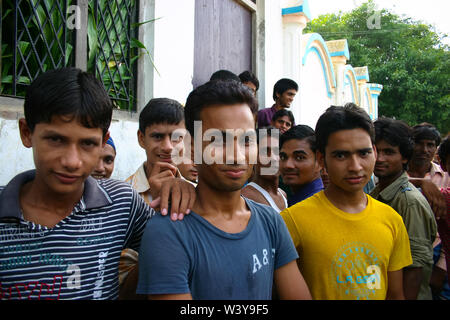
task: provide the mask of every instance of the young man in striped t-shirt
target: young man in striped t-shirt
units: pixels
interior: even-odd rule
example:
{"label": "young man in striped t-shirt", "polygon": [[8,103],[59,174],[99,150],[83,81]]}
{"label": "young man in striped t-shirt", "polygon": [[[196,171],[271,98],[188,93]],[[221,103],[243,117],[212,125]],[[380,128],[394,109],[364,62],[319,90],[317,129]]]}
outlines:
{"label": "young man in striped t-shirt", "polygon": [[[32,148],[36,169],[19,174],[4,187],[0,187],[0,299],[116,299],[118,295],[118,268],[120,253],[123,248],[132,248],[138,250],[145,225],[154,212],[127,183],[113,180],[96,180],[90,176],[97,163],[103,147],[108,139],[113,106],[101,83],[93,76],[75,68],[66,68],[48,72],[38,77],[30,86],[25,99],[24,108],[25,118],[19,120],[19,128],[22,141],[25,147]],[[162,192],[161,197],[173,186],[185,193],[190,184],[174,179]],[[172,200],[172,212],[181,212],[178,198]],[[162,200],[161,208],[167,208],[167,195]]]}

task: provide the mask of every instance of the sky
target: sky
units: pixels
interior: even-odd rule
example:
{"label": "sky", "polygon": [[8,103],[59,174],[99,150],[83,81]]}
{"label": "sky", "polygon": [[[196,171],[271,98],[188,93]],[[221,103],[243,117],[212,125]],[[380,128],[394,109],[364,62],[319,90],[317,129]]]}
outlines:
{"label": "sky", "polygon": [[[450,0],[444,0],[374,0],[378,9],[387,9],[400,16],[405,15],[412,18],[432,25],[439,31],[443,33],[447,33],[449,36],[444,39],[444,43],[449,44],[450,46],[450,19],[449,15],[450,9]],[[344,12],[350,11],[366,1],[367,0],[309,0],[309,5],[312,19],[317,18],[320,14],[333,13],[338,13],[340,10]]]}

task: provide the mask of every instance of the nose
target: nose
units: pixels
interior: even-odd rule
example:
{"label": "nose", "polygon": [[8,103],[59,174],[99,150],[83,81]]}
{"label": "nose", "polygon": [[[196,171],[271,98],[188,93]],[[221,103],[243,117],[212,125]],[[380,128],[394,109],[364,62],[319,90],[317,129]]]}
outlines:
{"label": "nose", "polygon": [[171,136],[165,136],[165,137],[162,142],[161,146],[161,150],[165,153],[171,153],[173,149],[173,143],[170,137]]}
{"label": "nose", "polygon": [[355,154],[350,157],[348,169],[353,172],[360,172],[362,169],[361,161],[357,154]]}
{"label": "nose", "polygon": [[385,161],[385,157],[383,152],[379,151],[377,154],[376,162],[381,162]]}
{"label": "nose", "polygon": [[94,173],[101,174],[103,174],[105,171],[104,162],[102,158],[100,158],[97,164],[97,165],[94,170]]}
{"label": "nose", "polygon": [[78,148],[74,143],[73,145],[71,145],[65,150],[64,154],[61,159],[62,166],[68,170],[69,171],[75,171],[79,169],[82,165],[82,162],[80,152]]}

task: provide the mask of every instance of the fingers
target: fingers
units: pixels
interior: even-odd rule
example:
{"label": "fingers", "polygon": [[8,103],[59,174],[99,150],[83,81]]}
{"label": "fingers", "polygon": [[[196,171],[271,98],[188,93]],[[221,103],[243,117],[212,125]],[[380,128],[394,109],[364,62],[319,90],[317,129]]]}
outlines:
{"label": "fingers", "polygon": [[177,168],[173,165],[169,163],[165,162],[156,162],[153,166],[150,176],[153,176],[166,171],[171,172],[175,177],[177,170]]}

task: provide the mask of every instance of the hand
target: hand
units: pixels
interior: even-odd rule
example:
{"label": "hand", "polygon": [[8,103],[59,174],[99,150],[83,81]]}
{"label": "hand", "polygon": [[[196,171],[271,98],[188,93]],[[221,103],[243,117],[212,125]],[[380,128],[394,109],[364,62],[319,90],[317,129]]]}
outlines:
{"label": "hand", "polygon": [[195,187],[190,183],[186,181],[179,178],[174,178],[172,179],[168,179],[162,186],[160,192],[160,196],[152,201],[150,205],[153,208],[161,207],[161,215],[167,215],[168,211],[169,197],[171,204],[171,209],[170,216],[173,221],[182,220],[185,214],[189,214],[190,210],[193,206],[196,198]]}
{"label": "hand", "polygon": [[161,185],[166,182],[170,179],[174,179],[176,175],[177,169],[174,165],[164,162],[156,162],[153,166],[152,170],[149,177],[148,176],[148,180],[150,187],[150,191],[152,199],[156,199],[160,195]]}
{"label": "hand", "polygon": [[419,180],[412,180],[413,184],[417,186],[418,185],[420,186],[424,195],[427,199],[435,215],[436,221],[444,217],[445,217],[447,209],[445,199],[439,189],[434,183],[427,179],[421,179]]}

